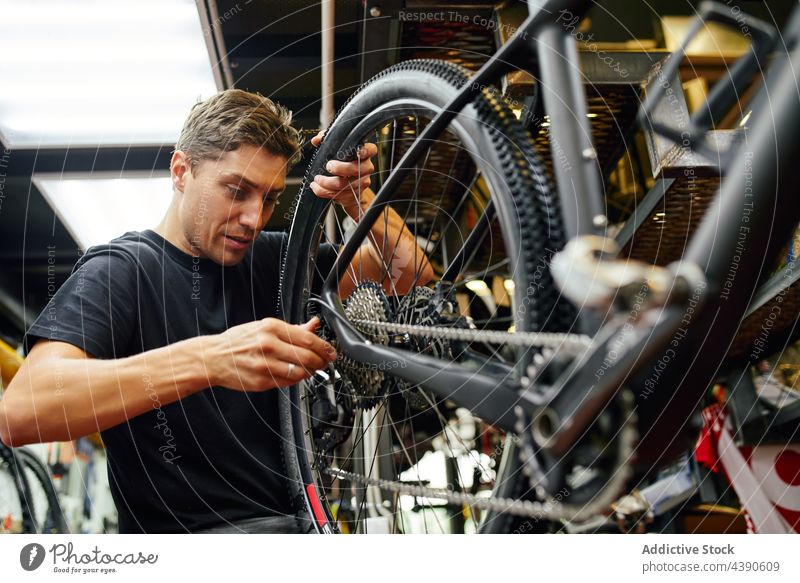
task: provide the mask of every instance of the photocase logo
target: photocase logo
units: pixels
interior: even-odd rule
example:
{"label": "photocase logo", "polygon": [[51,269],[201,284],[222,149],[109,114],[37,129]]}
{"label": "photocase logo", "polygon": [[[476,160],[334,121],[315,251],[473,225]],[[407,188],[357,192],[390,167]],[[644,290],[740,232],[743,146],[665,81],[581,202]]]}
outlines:
{"label": "photocase logo", "polygon": [[37,569],[44,561],[46,552],[43,546],[37,543],[30,543],[23,547],[20,553],[20,563],[23,569],[27,571],[32,571]]}

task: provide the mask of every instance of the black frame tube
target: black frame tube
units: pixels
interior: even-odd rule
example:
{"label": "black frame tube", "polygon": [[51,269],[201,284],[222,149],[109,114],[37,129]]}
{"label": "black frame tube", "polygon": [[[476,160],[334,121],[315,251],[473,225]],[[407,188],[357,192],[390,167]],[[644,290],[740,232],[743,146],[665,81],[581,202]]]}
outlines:
{"label": "black frame tube", "polygon": [[[580,129],[588,126],[579,70],[570,66],[564,76],[563,63],[577,57],[573,39],[551,21],[556,10],[540,10],[528,18],[509,42],[476,75],[423,131],[381,188],[371,208],[367,211],[325,282],[322,294],[323,308],[345,352],[359,362],[375,365],[403,359],[407,367],[394,369],[393,374],[470,408],[478,415],[504,429],[513,431],[515,416],[511,410],[518,404],[530,415],[543,405],[521,399],[512,378],[499,379],[424,355],[371,344],[347,320],[336,287],[341,275],[399,184],[423,153],[425,143],[439,135],[469,101],[474,92],[506,71],[508,60],[526,50],[523,41],[535,34],[545,37],[539,51],[545,82],[550,84],[550,102],[562,122],[550,118],[565,131],[556,133],[554,140],[572,140],[570,157],[583,159],[578,179],[586,190],[575,189],[575,202],[589,194],[600,179],[594,160],[586,160],[581,146],[591,147],[591,133]],[[770,233],[769,240],[753,240],[749,251],[737,264],[739,281],[756,282],[766,268],[764,263],[789,236],[800,215],[793,189],[800,180],[796,126],[800,128],[800,114],[793,64],[799,62],[797,31],[790,30],[787,37],[792,53],[776,60],[754,107],[767,109],[773,119],[755,113],[748,142],[735,156],[715,201],[693,238],[683,260],[700,266],[706,274],[708,289],[705,298],[726,289],[725,277],[733,262],[740,228],[719,229],[720,224],[741,225],[745,216],[751,233]],[[724,300],[716,299],[696,322],[695,329],[727,342],[711,342],[703,348],[712,352],[697,360],[688,340],[681,355],[678,351],[672,369],[687,378],[690,373],[703,379],[702,383],[676,383],[678,389],[666,399],[670,406],[681,402],[689,412],[713,377],[747,306],[750,291],[741,287],[729,289]],[[623,357],[605,377],[587,391],[595,410],[617,390],[620,380],[646,368],[651,355],[661,355],[678,321],[671,308],[670,316],[662,320],[657,337],[649,340],[651,346],[634,363]],[[576,212],[570,235],[591,232],[597,207],[590,197]],[[566,414],[577,422],[557,438],[557,450],[565,452],[588,417],[575,409]],[[763,155],[757,170],[748,166],[745,159],[755,151]],[[762,189],[746,204],[742,194],[755,183]],[[559,189],[562,206],[567,199],[562,184]],[[674,439],[675,430],[660,433]],[[570,3],[548,2],[557,8]],[[566,389],[571,383],[569,379],[559,384]],[[574,2],[577,9],[591,3]],[[459,387],[456,392],[441,387]],[[570,179],[575,185],[576,176],[571,174]]]}
{"label": "black frame tube", "polygon": [[[686,412],[695,410],[706,388],[714,383],[722,373],[721,366],[753,296],[757,282],[764,280],[772,268],[771,261],[790,237],[800,218],[800,202],[797,198],[797,186],[800,181],[800,146],[797,129],[800,125],[800,101],[798,97],[797,72],[800,62],[800,10],[797,7],[783,38],[789,50],[774,60],[764,84],[753,102],[753,111],[746,138],[738,152],[734,154],[713,204],[708,210],[688,246],[683,260],[698,265],[705,273],[708,285],[705,308],[691,324],[688,335],[675,350],[669,366],[659,381],[657,389],[639,402],[637,408],[641,425],[649,428],[639,448],[639,459],[644,464],[654,464],[671,456],[690,444],[693,433],[685,414],[675,415],[664,414],[665,410]],[[664,345],[660,357],[667,353]]]}
{"label": "black frame tube", "polygon": [[[513,415],[508,404],[519,399],[508,383],[508,379],[499,379],[471,371],[465,377],[463,365],[443,365],[440,360],[408,352],[371,344],[346,318],[341,300],[338,296],[338,284],[374,224],[382,214],[384,207],[391,202],[394,192],[423,154],[428,143],[438,138],[477,92],[488,86],[514,67],[512,63],[524,58],[536,58],[530,39],[538,36],[543,28],[555,26],[554,18],[565,10],[581,18],[593,3],[589,0],[550,0],[542,4],[531,2],[529,16],[514,34],[433,119],[417,138],[384,182],[370,207],[358,223],[352,235],[341,251],[322,288],[322,309],[335,331],[343,352],[358,362],[376,365],[386,361],[404,360],[408,368],[394,370],[393,374],[426,388],[441,396],[452,396],[449,391],[445,393],[440,386],[459,386],[465,406],[473,404],[479,409],[473,409],[477,414],[490,408],[494,414],[485,417],[508,429],[513,428]],[[566,104],[585,110],[586,106],[581,87],[577,52],[574,48],[574,40],[564,28],[559,35],[552,35],[553,41],[560,35],[562,45],[573,41],[573,50],[566,55],[572,62],[567,68],[570,73],[569,86],[574,88]],[[503,392],[502,404],[499,409],[486,403],[487,391],[492,389]],[[556,67],[545,74],[556,79],[562,77],[562,70]],[[594,198],[601,201],[601,193],[598,186]],[[601,202],[587,207],[592,210]],[[437,383],[431,383],[432,376],[437,378]],[[591,132],[587,134],[591,147]],[[593,160],[590,169],[596,171]],[[584,114],[584,125],[589,122]],[[589,196],[588,191],[583,191],[583,196]]]}
{"label": "black frame tube", "polygon": [[586,234],[593,234],[606,225],[604,220],[595,223],[595,217],[605,218],[600,171],[597,155],[592,142],[591,124],[587,115],[588,110],[576,42],[563,25],[557,22],[543,27],[539,32],[536,42],[541,81],[540,85],[545,108],[550,121],[549,134],[552,152],[558,152],[558,157],[553,156],[553,167],[567,239]]}

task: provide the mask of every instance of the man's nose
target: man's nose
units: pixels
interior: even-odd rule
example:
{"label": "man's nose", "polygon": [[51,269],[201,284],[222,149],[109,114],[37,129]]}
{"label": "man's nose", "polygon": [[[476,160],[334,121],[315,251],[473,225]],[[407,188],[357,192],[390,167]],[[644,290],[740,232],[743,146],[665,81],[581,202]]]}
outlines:
{"label": "man's nose", "polygon": [[262,229],[262,225],[264,210],[263,205],[260,200],[256,203],[250,203],[245,206],[239,216],[239,221],[240,225],[250,230],[255,231]]}

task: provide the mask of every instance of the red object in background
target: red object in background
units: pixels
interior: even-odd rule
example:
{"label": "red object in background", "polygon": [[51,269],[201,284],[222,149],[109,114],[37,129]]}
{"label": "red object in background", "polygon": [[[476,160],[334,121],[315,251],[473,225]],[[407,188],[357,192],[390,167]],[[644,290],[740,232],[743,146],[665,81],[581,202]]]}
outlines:
{"label": "red object in background", "polygon": [[703,411],[703,429],[696,445],[695,456],[698,462],[716,472],[721,470],[737,495],[748,516],[748,522],[754,532],[767,533],[800,533],[800,447],[792,444],[782,445],[764,445],[752,447],[738,447],[733,441],[730,422],[723,405],[713,405]]}
{"label": "red object in background", "polygon": [[696,461],[716,473],[719,471],[718,459],[716,445],[716,439],[712,433],[711,428],[713,424],[718,422],[719,415],[723,412],[723,408],[717,404],[706,408],[702,411],[703,427],[695,448],[695,457]]}

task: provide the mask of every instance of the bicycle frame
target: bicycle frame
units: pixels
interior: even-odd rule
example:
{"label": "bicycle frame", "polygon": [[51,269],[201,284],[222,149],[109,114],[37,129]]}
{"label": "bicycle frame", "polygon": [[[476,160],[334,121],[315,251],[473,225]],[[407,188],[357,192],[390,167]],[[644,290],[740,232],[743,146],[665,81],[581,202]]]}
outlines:
{"label": "bicycle frame", "polygon": [[[424,129],[383,184],[324,283],[322,293],[323,311],[347,356],[365,364],[380,365],[388,361],[404,362],[393,374],[472,410],[476,415],[506,431],[514,431],[517,406],[533,419],[556,419],[555,428],[537,444],[556,456],[565,454],[595,417],[623,385],[639,382],[649,366],[668,355],[669,373],[661,379],[662,386],[675,387],[638,402],[639,418],[652,429],[643,441],[659,460],[680,442],[676,440],[706,387],[712,383],[753,293],[740,282],[760,282],[769,267],[766,262],[788,238],[800,215],[792,188],[799,180],[797,131],[800,115],[794,63],[800,63],[800,9],[796,9],[786,29],[786,52],[775,60],[755,102],[752,124],[743,146],[728,159],[720,189],[692,239],[682,261],[673,268],[678,284],[690,264],[704,273],[702,288],[675,294],[670,304],[648,308],[638,319],[632,336],[622,337],[623,322],[613,318],[598,330],[594,313],[581,313],[579,323],[582,331],[596,335],[592,347],[561,376],[546,396],[525,386],[524,372],[509,368],[502,379],[423,355],[369,343],[347,320],[336,287],[369,231],[391,200],[395,189],[414,167],[430,142],[438,137],[475,95],[513,69],[524,68],[538,73],[545,106],[551,121],[551,145],[557,143],[567,163],[555,166],[558,193],[568,238],[601,233],[606,226],[601,179],[592,142],[575,40],[565,25],[564,17],[568,12],[571,25],[586,14],[593,2],[586,0],[529,1],[529,16],[517,31]],[[699,308],[687,324],[685,303],[693,298]],[[729,271],[735,263],[739,285],[734,287]],[[743,233],[747,235],[745,249],[736,249]],[[606,366],[602,378],[594,378],[598,366]],[[663,415],[667,407],[683,415]],[[751,163],[756,152],[761,156],[758,166]],[[703,347],[703,358],[697,358],[698,348]]]}

